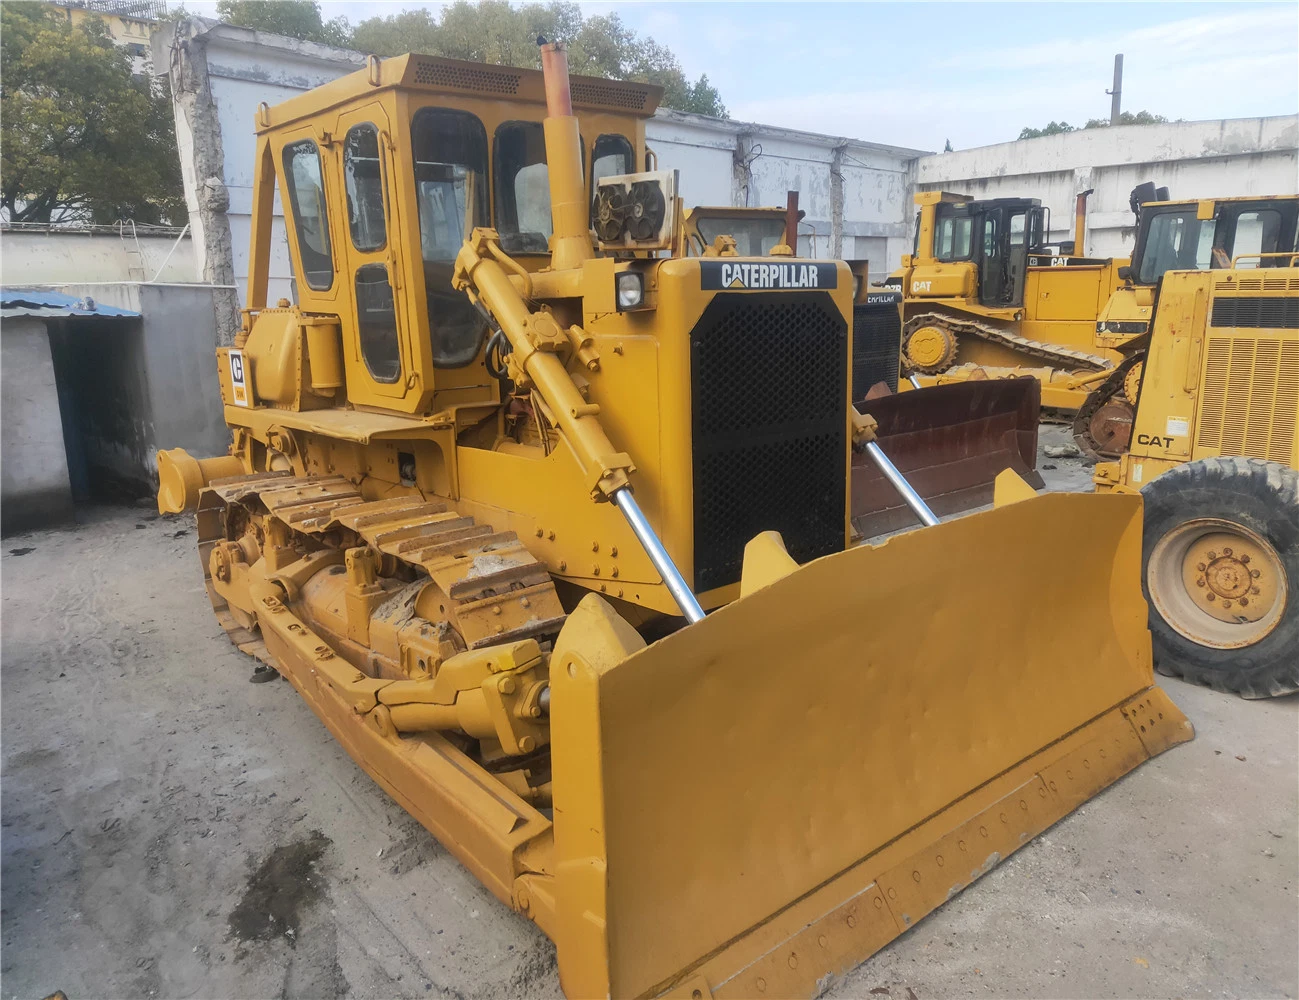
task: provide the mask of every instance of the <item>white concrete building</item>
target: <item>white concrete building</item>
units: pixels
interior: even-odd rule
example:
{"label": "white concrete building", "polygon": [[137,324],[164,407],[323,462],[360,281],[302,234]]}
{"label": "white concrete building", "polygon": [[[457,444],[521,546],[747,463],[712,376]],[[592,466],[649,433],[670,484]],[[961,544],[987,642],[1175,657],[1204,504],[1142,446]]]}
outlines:
{"label": "white concrete building", "polygon": [[1299,115],[1098,128],[921,157],[914,164],[915,184],[919,190],[945,190],[978,198],[1035,197],[1051,208],[1053,236],[1066,239],[1073,229],[1074,195],[1092,188],[1086,254],[1099,257],[1126,256],[1132,251],[1134,218],[1128,206],[1131,189],[1146,180],[1169,189],[1172,199],[1294,194],[1299,191]]}

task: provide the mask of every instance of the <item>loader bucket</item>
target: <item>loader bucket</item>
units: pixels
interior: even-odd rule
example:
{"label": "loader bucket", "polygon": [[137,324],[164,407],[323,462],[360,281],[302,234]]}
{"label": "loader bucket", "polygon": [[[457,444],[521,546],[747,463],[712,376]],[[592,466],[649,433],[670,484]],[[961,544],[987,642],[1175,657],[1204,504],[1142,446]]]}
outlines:
{"label": "loader bucket", "polygon": [[[561,980],[568,996],[790,997],[815,995],[1034,836],[1150,756],[1192,736],[1189,723],[1153,682],[1146,612],[1140,589],[1141,505],[1133,496],[1048,494],[795,566],[772,532],[749,543],[742,597],[693,625],[620,658],[561,633],[552,660],[555,922]],[[574,634],[610,633],[608,606],[592,594],[569,617]],[[1077,536],[1089,539],[1062,568],[1057,553]]]}
{"label": "loader bucket", "polygon": [[[856,405],[877,420],[877,439],[884,452],[940,517],[992,503],[992,482],[1000,471],[1012,469],[1036,489],[1045,485],[1035,470],[1041,384],[1033,377],[952,383],[866,399]],[[853,456],[851,513],[855,530],[867,538],[917,523],[897,493],[866,455]]]}

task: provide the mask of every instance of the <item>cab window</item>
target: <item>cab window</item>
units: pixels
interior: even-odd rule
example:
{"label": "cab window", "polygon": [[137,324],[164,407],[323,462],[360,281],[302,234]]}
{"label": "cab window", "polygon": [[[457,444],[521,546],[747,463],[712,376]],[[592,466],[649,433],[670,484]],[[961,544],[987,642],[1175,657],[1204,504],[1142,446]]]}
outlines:
{"label": "cab window", "polygon": [[753,218],[702,217],[697,220],[696,227],[705,247],[711,245],[718,235],[729,235],[735,239],[737,253],[742,257],[767,256],[772,247],[783,242],[785,231],[785,221],[783,217]]}
{"label": "cab window", "polygon": [[[1275,253],[1280,251],[1282,217],[1279,211],[1269,209],[1241,213],[1237,216],[1231,252],[1232,258],[1244,255]],[[1281,262],[1274,259],[1255,257],[1237,262],[1239,268],[1253,268],[1261,266],[1273,266]]]}
{"label": "cab window", "polygon": [[467,112],[427,107],[416,113],[412,123],[412,145],[429,328],[434,364],[443,367],[459,367],[473,362],[481,347],[487,324],[465,295],[452,289],[451,278],[455,256],[474,227],[488,226],[489,212],[487,184],[487,136],[479,118]]}
{"label": "cab window", "polygon": [[308,139],[288,145],[283,150],[283,166],[303,278],[309,288],[316,290],[327,290],[333,285],[333,266],[319,152],[315,143]]}
{"label": "cab window", "polygon": [[542,123],[517,121],[503,123],[496,131],[494,144],[495,164],[496,224],[502,249],[509,253],[548,253],[552,224],[549,182]]}
{"label": "cab window", "polygon": [[1211,220],[1202,222],[1196,218],[1197,210],[1195,206],[1160,213],[1152,217],[1142,251],[1138,280],[1144,284],[1155,284],[1168,270],[1205,270],[1211,266],[1213,244],[1214,224]]}
{"label": "cab window", "polygon": [[973,219],[967,214],[957,215],[952,207],[940,205],[938,208],[934,236],[933,254],[936,259],[943,261],[969,259],[971,252],[973,225]]}
{"label": "cab window", "polygon": [[386,243],[386,225],[384,211],[384,194],[379,155],[378,132],[375,125],[366,122],[349,129],[344,141],[344,177],[351,239],[356,251],[371,252],[382,249]]}
{"label": "cab window", "polygon": [[356,269],[355,292],[360,343],[363,358],[372,377],[379,383],[395,383],[402,373],[393,294],[386,265],[382,263],[367,263]]}
{"label": "cab window", "polygon": [[598,181],[602,178],[626,174],[634,172],[634,153],[630,141],[620,134],[602,134],[596,140],[593,147],[590,184],[593,212]]}

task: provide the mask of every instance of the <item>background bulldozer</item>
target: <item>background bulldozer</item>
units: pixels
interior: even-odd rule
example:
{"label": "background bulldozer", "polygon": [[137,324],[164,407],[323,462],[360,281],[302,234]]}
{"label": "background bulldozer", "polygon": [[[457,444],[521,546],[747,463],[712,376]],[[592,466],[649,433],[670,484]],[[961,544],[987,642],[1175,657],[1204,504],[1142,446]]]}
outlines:
{"label": "background bulldozer", "polygon": [[1033,377],[1042,382],[1042,402],[1053,410],[1077,411],[1092,387],[1102,381],[1123,355],[1096,337],[1096,319],[1117,287],[1125,260],[1084,257],[1088,190],[1076,196],[1074,240],[1051,245],[1049,211],[1036,199],[1007,198],[978,200],[950,192],[919,192],[915,250],[887,280],[904,295],[903,366],[923,385],[978,378]]}
{"label": "background bulldozer", "polygon": [[[660,96],[652,86],[568,77],[562,48],[543,46],[543,74],[411,55],[382,61],[258,114],[251,270],[244,327],[216,360],[233,446],[219,459],[160,452],[160,510],[197,509],[199,549],[213,607],[232,640],[285,675],[354,759],[506,903],[555,939],[562,985],[569,996],[811,996],[1117,777],[1191,733],[1183,715],[1153,683],[1145,605],[1139,590],[1140,500],[1126,495],[1038,495],[1011,473],[1000,477],[997,509],[940,524],[874,441],[874,421],[850,405],[852,277],[844,262],[741,255],[723,240],[715,257],[688,257],[676,241],[674,174],[645,170],[644,123]],[[850,466],[855,449],[867,453],[928,526],[877,545],[850,545]],[[265,302],[275,193],[285,207],[299,302]],[[1055,553],[1078,535],[1089,540],[1062,569]],[[1065,613],[1089,623],[1081,633],[1055,627]]]}

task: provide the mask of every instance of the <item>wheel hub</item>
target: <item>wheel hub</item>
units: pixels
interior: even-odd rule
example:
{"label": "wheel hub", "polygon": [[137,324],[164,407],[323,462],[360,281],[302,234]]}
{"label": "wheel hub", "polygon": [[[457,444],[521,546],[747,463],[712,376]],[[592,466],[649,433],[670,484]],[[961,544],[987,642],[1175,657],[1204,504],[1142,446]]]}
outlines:
{"label": "wheel hub", "polygon": [[1131,437],[1134,414],[1132,406],[1122,398],[1114,397],[1102,404],[1092,415],[1088,425],[1089,434],[1097,452],[1103,455],[1121,455],[1127,448]]}
{"label": "wheel hub", "polygon": [[1258,622],[1271,611],[1277,597],[1275,573],[1268,573],[1269,556],[1248,539],[1238,534],[1218,532],[1201,536],[1189,546],[1183,560],[1183,579],[1189,593],[1193,595],[1208,614],[1224,622]]}
{"label": "wheel hub", "polygon": [[1149,598],[1166,623],[1182,635],[1204,646],[1225,649],[1248,647],[1268,635],[1279,624],[1287,602],[1288,582],[1283,564],[1270,542],[1244,525],[1220,518],[1197,518],[1181,523],[1159,539],[1151,553],[1146,573]]}

